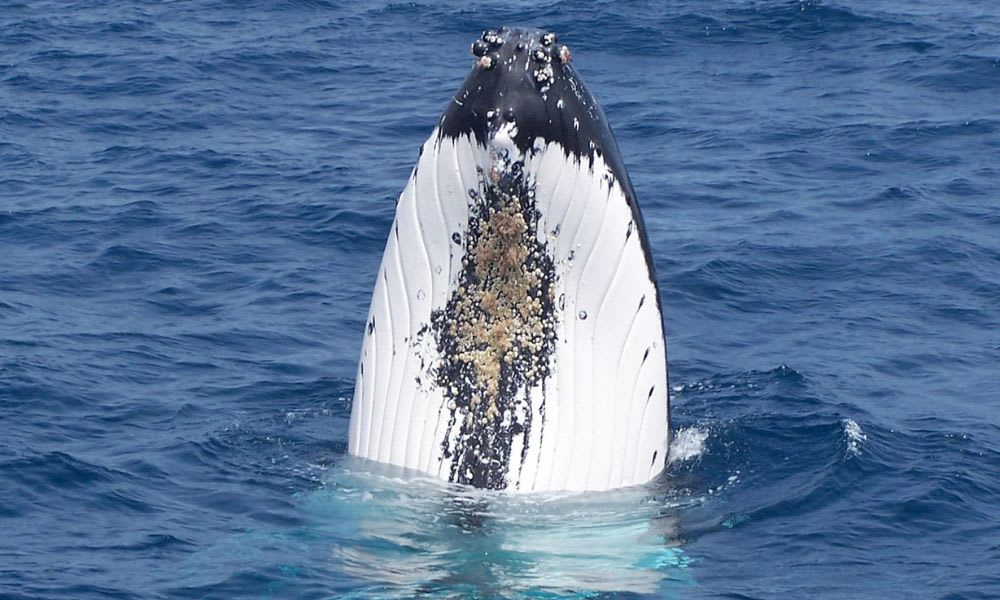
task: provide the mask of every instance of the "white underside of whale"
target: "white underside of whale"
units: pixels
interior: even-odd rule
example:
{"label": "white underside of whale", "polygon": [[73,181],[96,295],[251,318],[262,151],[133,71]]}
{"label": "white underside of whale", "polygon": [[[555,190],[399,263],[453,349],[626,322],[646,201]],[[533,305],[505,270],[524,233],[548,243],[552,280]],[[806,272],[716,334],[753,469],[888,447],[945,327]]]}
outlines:
{"label": "white underside of whale", "polygon": [[[664,337],[656,290],[632,212],[621,185],[599,155],[581,160],[557,143],[538,140],[524,159],[524,172],[534,185],[538,240],[545,243],[555,266],[556,332],[549,372],[542,383],[523,390],[523,410],[534,425],[512,439],[506,488],[513,491],[602,490],[645,483],[664,469],[668,446],[668,394]],[[470,194],[494,165],[497,149],[518,152],[502,134],[485,147],[469,136],[453,138],[434,132],[423,146],[420,159],[399,199],[373,294],[358,371],[349,431],[349,454],[448,479],[457,456],[446,457],[446,442],[455,443],[459,428],[453,417],[454,406],[433,375],[442,358],[427,327],[434,311],[443,309],[458,290],[464,250],[452,237],[457,231],[463,238],[470,220]]]}

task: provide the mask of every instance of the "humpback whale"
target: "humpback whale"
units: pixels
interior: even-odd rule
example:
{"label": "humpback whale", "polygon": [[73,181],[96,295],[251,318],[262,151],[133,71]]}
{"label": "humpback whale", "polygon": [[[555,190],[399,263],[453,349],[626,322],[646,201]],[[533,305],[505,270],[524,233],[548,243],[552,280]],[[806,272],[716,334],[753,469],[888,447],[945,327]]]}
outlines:
{"label": "humpback whale", "polygon": [[650,247],[635,193],[603,111],[572,68],[570,50],[551,32],[504,27],[486,32],[471,45],[475,65],[423,147],[399,200],[377,277],[365,328],[349,425],[348,453],[460,484],[509,491],[604,490],[646,483],[663,471],[669,444],[667,361],[659,296]]}

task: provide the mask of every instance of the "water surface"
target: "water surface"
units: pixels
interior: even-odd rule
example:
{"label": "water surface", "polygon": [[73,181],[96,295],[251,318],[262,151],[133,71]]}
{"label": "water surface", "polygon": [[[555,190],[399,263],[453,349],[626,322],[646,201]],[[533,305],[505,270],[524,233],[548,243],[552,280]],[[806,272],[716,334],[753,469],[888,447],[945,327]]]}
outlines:
{"label": "water surface", "polygon": [[[308,1],[81,2],[6,2],[0,16],[0,587],[4,598],[988,598],[1000,596],[1000,375],[1000,117],[1000,10],[995,3],[759,1],[398,3]],[[482,29],[504,23],[553,28],[573,50],[576,68],[605,108],[640,198],[658,269],[669,349],[676,442],[667,475],[649,488],[585,496],[507,497],[453,489],[359,464],[345,456],[346,428],[364,317],[394,206],[422,143],[471,65],[468,44]]]}

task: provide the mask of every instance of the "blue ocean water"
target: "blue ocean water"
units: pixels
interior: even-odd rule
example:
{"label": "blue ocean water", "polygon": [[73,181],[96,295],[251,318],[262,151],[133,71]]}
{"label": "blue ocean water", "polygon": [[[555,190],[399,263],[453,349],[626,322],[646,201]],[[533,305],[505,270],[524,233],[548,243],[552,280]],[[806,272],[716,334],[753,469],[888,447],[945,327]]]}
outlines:
{"label": "blue ocean water", "polygon": [[[943,3],[926,0],[651,2],[334,2],[321,0],[125,2],[4,1],[0,14],[0,598],[1000,598],[1000,10],[992,0]],[[345,456],[346,430],[363,321],[396,198],[439,114],[472,65],[467,45],[482,29],[502,23],[552,28],[573,49],[576,68],[602,104],[614,129],[644,212],[660,280],[670,358],[675,443],[666,476],[649,488],[580,496],[510,497],[412,481]]]}

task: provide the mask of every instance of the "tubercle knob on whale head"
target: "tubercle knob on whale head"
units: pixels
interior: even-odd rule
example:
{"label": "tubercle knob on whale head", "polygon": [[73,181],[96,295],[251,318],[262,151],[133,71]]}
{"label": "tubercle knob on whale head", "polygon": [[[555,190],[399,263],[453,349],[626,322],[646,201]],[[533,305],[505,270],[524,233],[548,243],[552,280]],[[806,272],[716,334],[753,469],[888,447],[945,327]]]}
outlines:
{"label": "tubercle knob on whale head", "polygon": [[[488,70],[505,61],[512,62],[514,56],[527,52],[537,63],[570,63],[571,55],[567,46],[555,46],[559,38],[555,32],[530,31],[514,28],[502,27],[497,30],[486,30],[470,46],[470,52],[477,57],[476,66]],[[511,42],[507,48],[503,48],[506,42]]]}

